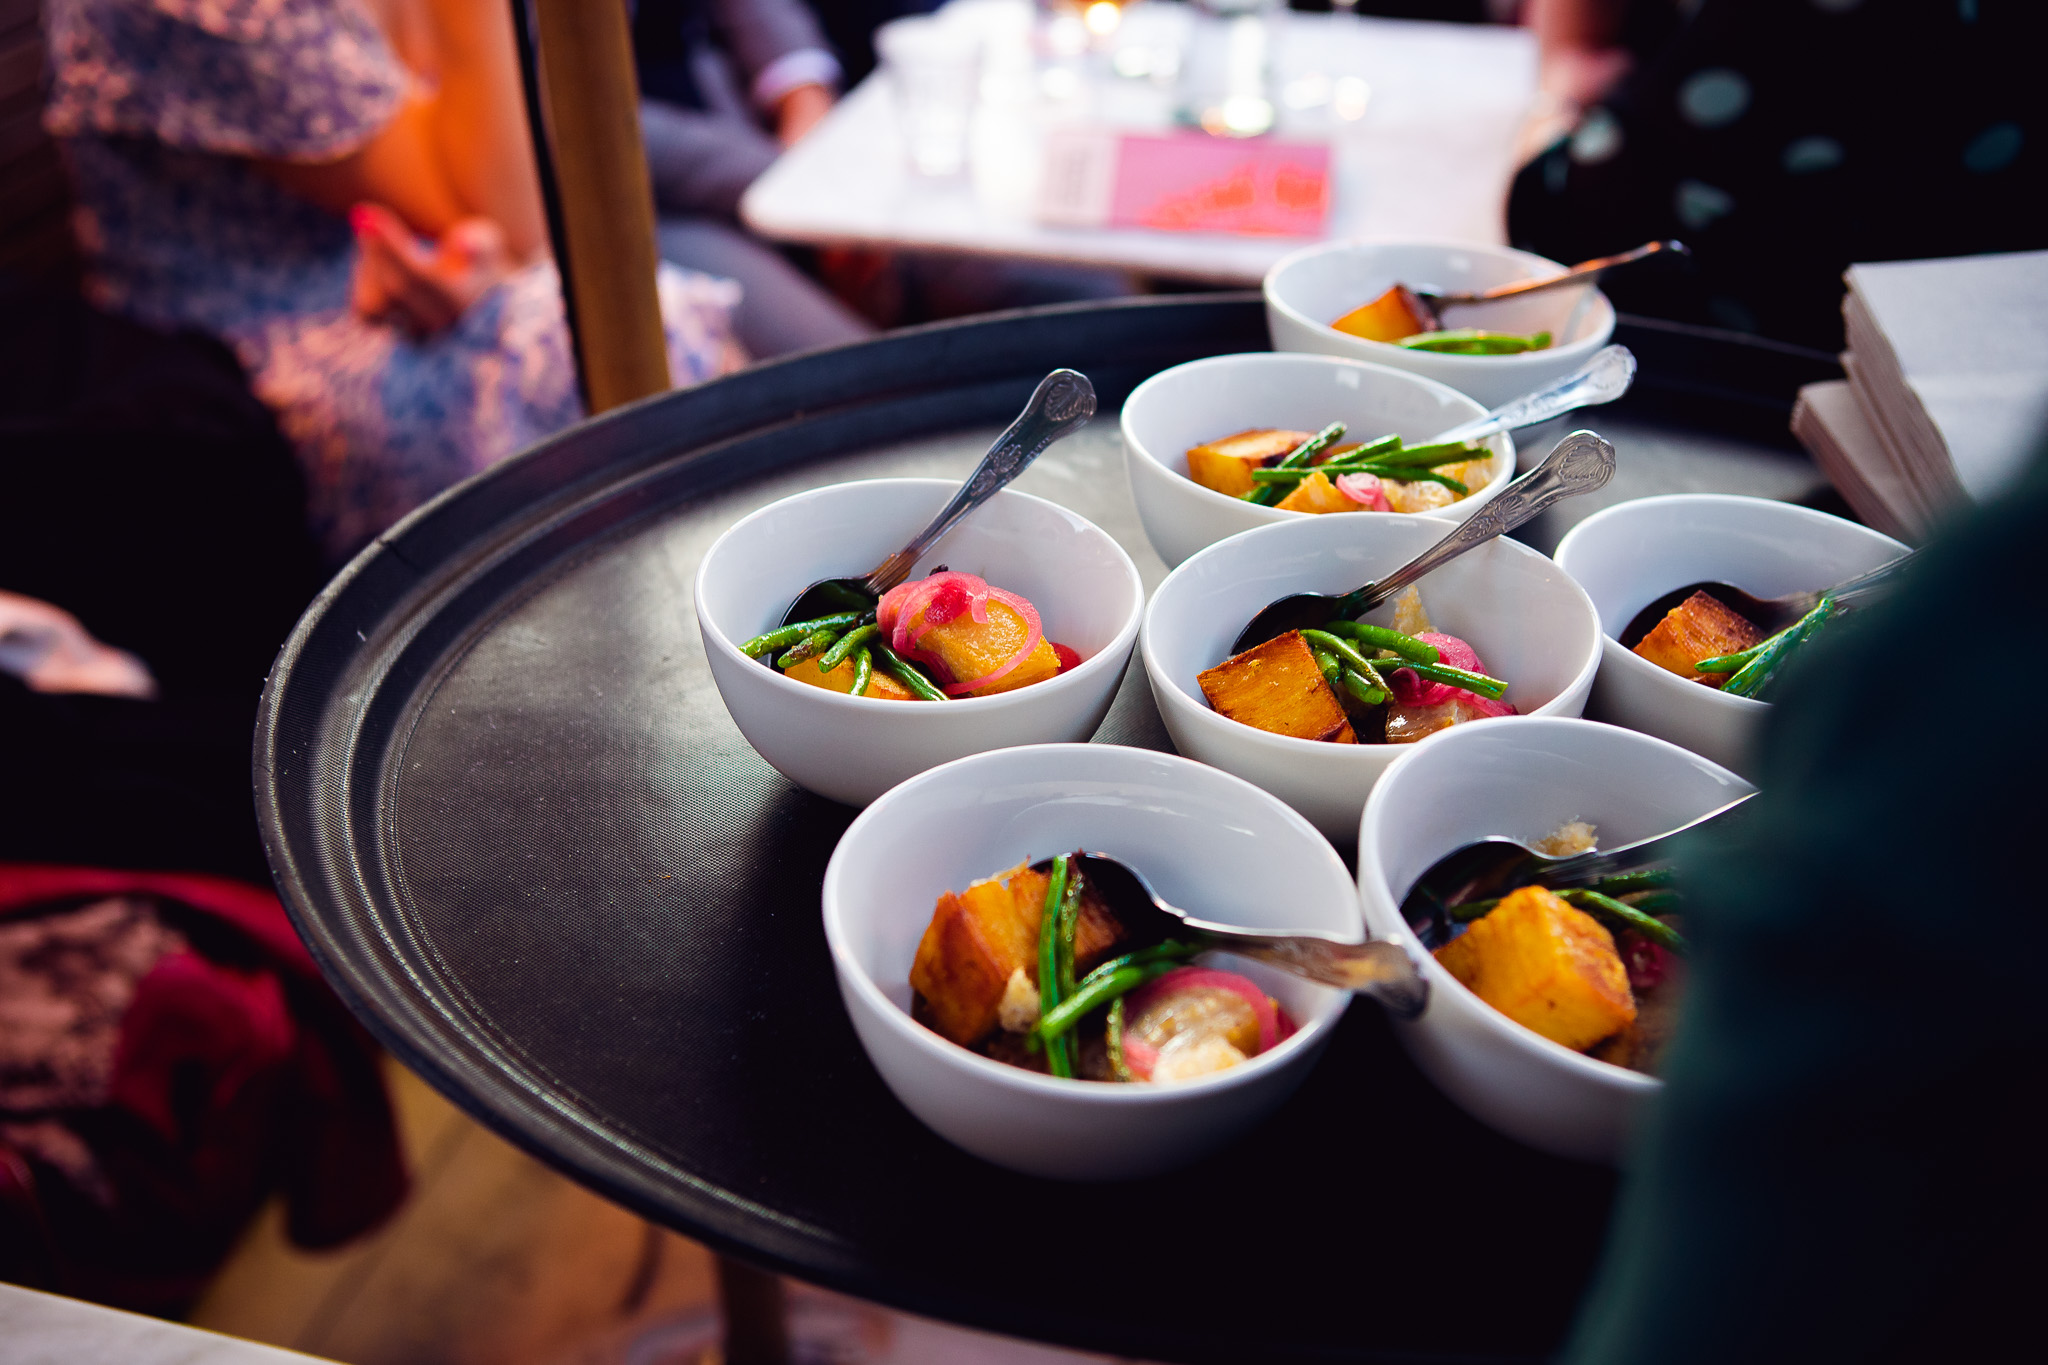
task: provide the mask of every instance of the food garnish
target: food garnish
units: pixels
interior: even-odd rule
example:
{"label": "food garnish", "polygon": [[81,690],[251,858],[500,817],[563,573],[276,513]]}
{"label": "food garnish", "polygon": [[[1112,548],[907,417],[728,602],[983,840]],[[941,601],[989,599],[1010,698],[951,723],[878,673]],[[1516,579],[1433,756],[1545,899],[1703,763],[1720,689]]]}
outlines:
{"label": "food garnish", "polygon": [[1492,477],[1492,452],[1461,441],[1407,447],[1399,436],[1387,435],[1368,442],[1338,445],[1346,424],[1336,421],[1316,432],[1263,428],[1246,430],[1188,450],[1189,477],[1203,486],[1259,505],[1312,513],[1355,511],[1426,512],[1455,502]]}
{"label": "food garnish", "polygon": [[1073,650],[1045,639],[1038,611],[1022,596],[991,586],[974,574],[942,570],[928,577],[899,585],[871,605],[777,628],[742,643],[741,651],[776,668],[793,681],[854,695],[896,700],[942,701],[957,697],[994,695],[1046,680],[1081,661]]}
{"label": "food garnish", "polygon": [[1735,696],[1759,698],[1793,654],[1817,634],[1837,610],[1834,598],[1825,594],[1817,605],[1790,627],[1766,638],[1756,625],[1704,590],[1696,592],[1670,611],[1633,648],[1633,652],[1672,673]]}
{"label": "food garnish", "polygon": [[[1675,1020],[1687,945],[1674,921],[1679,898],[1670,869],[1658,868],[1612,875],[1586,886],[1553,889],[1537,884],[1521,886],[1501,897],[1462,902],[1442,908],[1454,937],[1434,949],[1437,960],[1481,1000],[1534,1032],[1570,1048],[1640,1071],[1653,1070]],[[1573,820],[1534,845],[1564,854],[1593,848],[1593,827]]]}
{"label": "food garnish", "polygon": [[1553,336],[1546,331],[1529,334],[1497,333],[1474,329],[1438,330],[1410,304],[1403,289],[1397,285],[1372,301],[1334,320],[1330,325],[1335,330],[1364,339],[1416,349],[1461,354],[1484,355],[1512,354],[1549,348]]}
{"label": "food garnish", "polygon": [[1005,1063],[1061,1077],[1110,1082],[1183,1080],[1233,1066],[1270,1048],[1294,1032],[1292,1020],[1255,983],[1237,973],[1188,964],[1207,948],[1201,942],[1170,938],[1142,944],[1087,882],[1075,854],[1019,866],[940,897],[911,969],[914,1019],[953,1042]]}
{"label": "food garnish", "polygon": [[1396,603],[1396,622],[1414,627],[1415,634],[1358,620],[1329,622],[1322,628],[1291,631],[1231,657],[1197,676],[1205,696],[1218,714],[1271,733],[1335,743],[1409,743],[1463,721],[1517,713],[1504,699],[1509,683],[1487,675],[1475,650],[1463,639],[1431,631],[1417,591],[1411,587]]}

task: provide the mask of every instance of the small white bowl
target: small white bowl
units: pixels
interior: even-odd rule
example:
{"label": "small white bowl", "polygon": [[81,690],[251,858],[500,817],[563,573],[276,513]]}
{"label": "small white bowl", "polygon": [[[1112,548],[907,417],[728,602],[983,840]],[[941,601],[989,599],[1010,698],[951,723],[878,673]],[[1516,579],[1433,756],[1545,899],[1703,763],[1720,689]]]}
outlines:
{"label": "small white bowl", "polygon": [[[1535,716],[1455,728],[1416,747],[1389,769],[1365,806],[1359,833],[1358,880],[1369,936],[1413,935],[1400,912],[1400,901],[1435,860],[1465,844],[1494,835],[1537,840],[1570,819],[1594,823],[1601,847],[1614,847],[1673,829],[1753,789],[1737,775],[1664,741],[1586,720]],[[1616,1162],[1641,1103],[1662,1086],[1660,1080],[1568,1049],[1499,1014],[1429,957],[1430,1002],[1421,1017],[1395,1026],[1404,1044],[1424,1072],[1468,1113],[1511,1137],[1550,1153],[1580,1160]]]}
{"label": "small white bowl", "polygon": [[[1196,675],[1226,659],[1236,636],[1260,609],[1291,592],[1345,592],[1403,565],[1449,532],[1451,524],[1429,518],[1373,515],[1313,517],[1242,533],[1191,558],[1160,584],[1147,610],[1139,648],[1163,719],[1180,752],[1243,777],[1290,804],[1336,842],[1355,838],[1359,813],[1379,776],[1411,746],[1378,744],[1340,745],[1269,733],[1224,717],[1209,707]],[[1599,624],[1587,595],[1549,559],[1517,542],[1502,539],[1468,552],[1420,581],[1423,602],[1437,629],[1470,642],[1490,672],[1510,682],[1507,699],[1525,714],[1576,716],[1583,709],[1600,657]],[[1384,623],[1392,617],[1389,605],[1369,618]]]}
{"label": "small white bowl", "polygon": [[740,652],[740,643],[779,624],[790,602],[815,580],[864,572],[907,543],[958,489],[954,482],[925,479],[885,479],[828,486],[785,498],[735,523],[706,552],[695,579],[695,607],[712,676],[735,723],[764,759],[801,787],[846,804],[864,805],[905,778],[961,756],[1014,745],[1087,739],[1105,716],[1128,663],[1143,605],[1143,587],[1134,563],[1110,536],[1079,515],[1039,498],[1005,489],[951,531],[913,570],[920,577],[941,563],[1026,597],[1040,612],[1047,638],[1074,648],[1084,662],[1046,681],[994,696],[925,703],[854,697],[793,681]]}
{"label": "small white bowl", "polygon": [[1587,708],[1592,717],[1666,739],[1738,772],[1753,772],[1750,748],[1769,704],[1731,695],[1679,677],[1623,647],[1617,638],[1641,608],[1674,589],[1701,581],[1723,581],[1761,598],[1831,586],[1906,553],[1908,547],[1876,531],[1822,512],[1770,499],[1685,493],[1643,498],[1615,505],[1579,522],[1558,545],[1554,558],[1591,596],[1603,629],[1603,664]]}
{"label": "small white bowl", "polygon": [[1328,324],[1400,283],[1466,291],[1560,273],[1566,267],[1542,257],[1504,247],[1445,242],[1355,241],[1313,245],[1286,256],[1269,270],[1262,286],[1274,350],[1343,356],[1398,367],[1452,386],[1490,409],[1564,377],[1609,341],[1615,326],[1615,311],[1606,297],[1591,285],[1570,286],[1526,297],[1447,310],[1446,327],[1482,326],[1489,330],[1522,333],[1551,330],[1554,344],[1544,350],[1505,356],[1473,356],[1417,351],[1336,331]]}
{"label": "small white bowl", "polygon": [[[1146,379],[1127,399],[1120,415],[1127,475],[1148,540],[1170,567],[1229,535],[1258,526],[1316,518],[1407,517],[1417,514],[1381,513],[1310,514],[1256,505],[1202,486],[1188,476],[1187,450],[1249,428],[1272,427],[1315,430],[1337,419],[1347,423],[1346,441],[1396,434],[1409,441],[1422,440],[1481,415],[1486,410],[1455,390],[1397,369],[1328,357],[1260,352],[1211,357],[1174,367]],[[1494,452],[1492,478],[1465,498],[1426,515],[1462,521],[1499,492],[1514,476],[1516,452],[1505,432],[1484,442]]]}
{"label": "small white bowl", "polygon": [[847,829],[827,867],[822,894],[825,932],[843,999],[868,1056],[898,1099],[941,1137],[988,1161],[1029,1174],[1074,1181],[1134,1178],[1183,1166],[1251,1129],[1295,1089],[1323,1048],[1349,997],[1256,963],[1224,958],[1277,999],[1299,1026],[1292,1038],[1228,1071],[1177,1084],[1119,1084],[1057,1079],[992,1061],[913,1022],[908,972],[938,896],[1024,862],[1078,849],[1109,854],[1140,871],[1171,904],[1235,926],[1319,931],[1355,941],[1363,937],[1354,889],[1340,859],[1305,822],[1267,795],[1237,779],[1173,755],[1108,745],[1041,745],[976,755],[923,773],[880,798]]}

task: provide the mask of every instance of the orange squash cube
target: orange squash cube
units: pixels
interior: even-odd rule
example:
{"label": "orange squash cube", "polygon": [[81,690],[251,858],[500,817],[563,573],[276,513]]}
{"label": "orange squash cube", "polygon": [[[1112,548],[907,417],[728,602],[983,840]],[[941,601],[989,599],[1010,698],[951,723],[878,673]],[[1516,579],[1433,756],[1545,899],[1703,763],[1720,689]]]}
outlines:
{"label": "orange squash cube", "polygon": [[[784,671],[784,676],[798,682],[844,693],[851,693],[857,665],[850,657],[829,673],[821,672],[819,658],[811,658]],[[915,695],[893,677],[879,669],[873,669],[864,696],[896,700],[916,700]]]}
{"label": "orange squash cube", "polygon": [[1269,732],[1316,740],[1349,744],[1358,742],[1343,705],[1316,663],[1313,653],[1298,632],[1289,632],[1231,658],[1197,676],[1208,702],[1221,715]]}
{"label": "orange squash cube", "polygon": [[1288,454],[1312,436],[1313,432],[1278,429],[1251,429],[1187,450],[1190,477],[1202,486],[1239,498],[1255,486],[1250,473],[1272,459]]}
{"label": "orange squash cube", "polygon": [[[924,633],[918,640],[919,647],[937,654],[955,679],[965,682],[988,675],[1017,654],[1030,634],[1025,618],[1005,603],[991,599],[987,604],[986,621],[977,623],[965,613]],[[1027,686],[1057,674],[1060,667],[1057,654],[1042,636],[1028,656],[1005,676],[965,695],[987,696]]]}
{"label": "orange squash cube", "polygon": [[1370,340],[1391,343],[1431,330],[1427,320],[1411,307],[1401,287],[1397,285],[1372,301],[1342,316],[1331,323],[1333,329]]}
{"label": "orange squash cube", "polygon": [[1503,1014],[1543,1036],[1582,1052],[1634,1024],[1637,1012],[1626,970],[1609,931],[1591,916],[1575,908],[1547,889],[1532,886],[1518,889],[1456,939],[1434,952],[1438,961],[1479,998]]}
{"label": "orange squash cube", "polygon": [[1317,471],[1302,479],[1288,495],[1275,505],[1280,509],[1316,514],[1360,511],[1364,510],[1364,505],[1344,495],[1324,473]]}
{"label": "orange squash cube", "polygon": [[[1038,974],[1038,941],[1048,877],[1025,863],[971,885],[962,893],[942,893],[913,961],[909,982],[924,1002],[918,1017],[937,1032],[962,1046],[972,1046],[997,1028],[999,1008],[1012,973],[1021,970],[1035,986]],[[1084,882],[1075,941],[1076,972],[1083,974],[1107,958],[1124,940],[1123,926]]]}
{"label": "orange squash cube", "polygon": [[1700,673],[1693,666],[1701,661],[1736,653],[1762,642],[1764,635],[1753,623],[1704,591],[1698,591],[1674,608],[1635,646],[1633,652],[1675,674],[1717,689],[1732,675],[1725,673]]}

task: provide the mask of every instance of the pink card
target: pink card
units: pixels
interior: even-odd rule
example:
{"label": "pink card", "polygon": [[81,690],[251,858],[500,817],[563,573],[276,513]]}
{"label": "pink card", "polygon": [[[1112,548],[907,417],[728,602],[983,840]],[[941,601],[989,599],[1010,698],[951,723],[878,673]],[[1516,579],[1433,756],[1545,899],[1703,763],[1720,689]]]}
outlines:
{"label": "pink card", "polygon": [[1138,134],[1091,130],[1061,130],[1048,137],[1039,211],[1041,221],[1060,226],[1108,226],[1316,238],[1323,233],[1329,202],[1329,147],[1319,143],[1219,138],[1200,133]]}

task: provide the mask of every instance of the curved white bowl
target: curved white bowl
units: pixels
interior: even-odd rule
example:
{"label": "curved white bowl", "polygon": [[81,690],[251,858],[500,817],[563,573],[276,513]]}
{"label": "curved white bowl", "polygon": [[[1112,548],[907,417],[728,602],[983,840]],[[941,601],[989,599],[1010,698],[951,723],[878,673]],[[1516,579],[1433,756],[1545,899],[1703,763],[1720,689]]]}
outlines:
{"label": "curved white bowl", "polygon": [[[1335,842],[1355,838],[1359,813],[1380,775],[1411,746],[1378,744],[1339,745],[1268,733],[1223,717],[1209,707],[1196,676],[1226,658],[1237,634],[1258,610],[1290,592],[1346,592],[1407,562],[1447,533],[1451,524],[1423,517],[1307,517],[1234,536],[1191,558],[1161,583],[1147,610],[1139,648],[1163,719],[1180,752],[1246,778],[1294,807]],[[1600,660],[1598,620],[1584,591],[1547,558],[1517,542],[1501,539],[1469,552],[1420,581],[1423,602],[1438,629],[1469,641],[1490,671],[1512,684],[1506,698],[1526,714],[1575,716],[1582,710]],[[1388,606],[1371,617],[1384,622],[1392,616]]]}
{"label": "curved white bowl", "polygon": [[[1593,822],[1602,846],[1613,847],[1674,828],[1752,789],[1739,776],[1665,741],[1585,720],[1534,716],[1455,728],[1416,747],[1390,768],[1366,804],[1359,831],[1358,884],[1370,936],[1409,932],[1398,906],[1418,877],[1446,852],[1492,834],[1538,839],[1572,818]],[[1395,1028],[1418,1065],[1462,1108],[1495,1129],[1541,1150],[1573,1159],[1617,1162],[1640,1104],[1662,1084],[1655,1078],[1588,1057],[1542,1037],[1483,1003],[1430,957],[1425,967],[1432,993],[1422,1017]]]}
{"label": "curved white bowl", "polygon": [[1255,963],[1228,958],[1230,967],[1254,978],[1289,1011],[1300,1031],[1274,1049],[1220,1074],[1173,1085],[1117,1084],[1058,1079],[1004,1065],[956,1045],[911,1020],[908,972],[938,896],[1031,859],[1077,849],[1110,854],[1142,872],[1171,903],[1229,924],[1277,929],[1296,927],[1362,938],[1354,888],[1339,858],[1305,822],[1267,795],[1234,777],[1172,755],[1110,745],[1041,745],[981,754],[936,768],[891,790],[852,823],[833,854],[822,885],[824,927],[843,999],[861,1042],[888,1086],[912,1113],[947,1140],[986,1160],[1029,1174],[1076,1181],[1133,1178],[1182,1166],[1244,1133],[1278,1105],[1306,1075],[1349,997]]}
{"label": "curved white bowl", "polygon": [[[1260,427],[1317,429],[1335,419],[1347,422],[1347,440],[1396,433],[1408,440],[1424,439],[1482,414],[1484,409],[1456,391],[1400,370],[1327,357],[1260,352],[1211,357],[1174,367],[1146,379],[1126,400],[1121,417],[1127,476],[1148,540],[1170,567],[1225,537],[1254,527],[1305,520],[1368,517],[1409,518],[1416,514],[1378,513],[1310,514],[1259,506],[1199,485],[1188,476],[1186,450],[1242,430]],[[1494,453],[1492,478],[1468,497],[1427,515],[1461,521],[1498,493],[1514,476],[1515,456],[1512,439],[1504,433],[1485,442]]]}
{"label": "curved white bowl", "polygon": [[1615,505],[1580,522],[1559,544],[1554,558],[1586,590],[1601,618],[1604,661],[1587,708],[1590,716],[1666,739],[1738,772],[1753,772],[1750,747],[1769,704],[1724,693],[1674,675],[1622,646],[1616,638],[1643,607],[1671,590],[1701,580],[1725,582],[1761,597],[1827,587],[1907,553],[1908,547],[1874,530],[1822,512],[1774,500],[1722,495],[1686,494],[1643,498]]}
{"label": "curved white bowl", "polygon": [[953,482],[927,479],[885,479],[828,486],[792,496],[759,510],[729,528],[705,554],[695,580],[696,611],[712,676],[735,723],[764,759],[801,787],[846,804],[864,805],[905,778],[961,756],[1014,745],[1087,739],[1105,716],[1129,659],[1144,602],[1141,580],[1129,556],[1104,532],[1074,512],[1012,489],[1000,492],[947,535],[914,571],[924,575],[940,562],[1022,595],[1038,608],[1048,637],[1078,651],[1082,665],[1039,684],[990,697],[921,703],[849,696],[791,681],[740,652],[739,643],[776,625],[794,597],[820,578],[864,572],[909,541],[958,489]]}
{"label": "curved white bowl", "polygon": [[1523,298],[1453,311],[1446,324],[1524,333],[1550,329],[1556,342],[1543,351],[1507,356],[1461,356],[1411,350],[1338,332],[1327,324],[1401,283],[1434,285],[1449,290],[1469,290],[1559,273],[1564,267],[1548,259],[1504,247],[1449,242],[1353,241],[1314,245],[1290,254],[1271,267],[1262,286],[1274,350],[1343,356],[1400,368],[1446,384],[1476,399],[1486,410],[1564,377],[1610,340],[1616,320],[1612,304],[1593,286],[1573,286]]}

